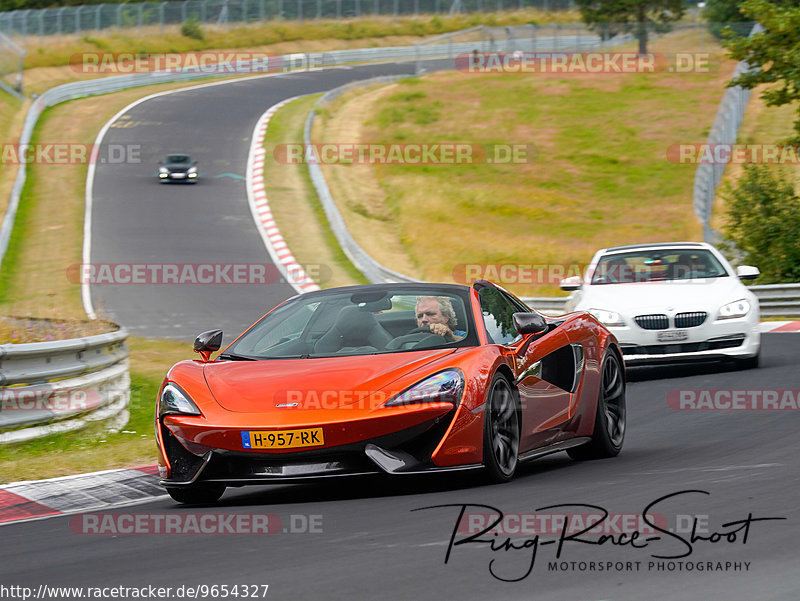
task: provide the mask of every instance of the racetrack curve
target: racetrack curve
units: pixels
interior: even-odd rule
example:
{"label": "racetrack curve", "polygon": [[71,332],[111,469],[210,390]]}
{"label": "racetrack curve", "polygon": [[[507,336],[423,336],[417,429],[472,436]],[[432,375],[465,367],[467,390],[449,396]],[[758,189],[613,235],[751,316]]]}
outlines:
{"label": "racetrack curve", "polygon": [[[105,586],[269,584],[267,599],[286,601],[315,600],[502,600],[731,601],[798,601],[800,594],[797,560],[798,519],[797,411],[765,412],[675,411],[666,405],[668,391],[686,389],[797,389],[796,358],[800,352],[800,335],[764,334],[762,368],[737,372],[714,365],[632,370],[628,396],[628,434],[622,454],[614,459],[576,464],[562,453],[527,464],[511,484],[482,486],[475,475],[399,479],[387,481],[349,480],[317,484],[233,489],[213,508],[186,508],[165,498],[130,508],[114,509],[113,513],[182,514],[205,512],[277,514],[283,526],[291,528],[291,515],[320,515],[322,533],[283,532],[272,535],[86,535],[71,531],[69,516],[1,527],[0,582],[13,585]],[[458,507],[413,511],[433,504],[486,504],[507,513],[527,513],[552,504],[593,504],[615,513],[638,513],[660,496],[688,489],[706,490],[664,503],[654,510],[674,526],[675,514],[705,514],[711,531],[730,531],[721,524],[753,517],[783,517],[787,520],[752,523],[747,542],[697,543],[690,561],[750,563],[747,571],[693,572],[647,570],[653,554],[681,554],[686,546],[667,537],[645,549],[566,543],[562,561],[641,562],[640,571],[548,571],[555,547],[542,546],[530,575],[518,582],[502,582],[489,575],[490,560],[497,574],[510,579],[523,576],[530,562],[530,552],[492,552],[483,546],[456,546],[447,565],[444,560]]]}
{"label": "racetrack curve", "polygon": [[[107,130],[99,156],[115,156],[107,148],[131,148],[138,159],[122,163],[98,163],[95,167],[91,224],[92,236],[90,262],[98,266],[106,264],[272,264],[256,227],[247,202],[244,177],[251,137],[256,120],[270,107],[289,97],[326,91],[352,81],[384,75],[413,74],[413,62],[336,68],[259,77],[156,96],[131,108]],[[295,294],[292,287],[277,278],[269,284],[182,285],[100,284],[91,286],[92,303],[103,314],[127,327],[135,335],[193,339],[199,332],[218,327],[226,331],[226,342],[278,303]],[[189,152],[198,160],[201,179],[196,185],[162,184],[156,179],[157,164],[167,152]]]}

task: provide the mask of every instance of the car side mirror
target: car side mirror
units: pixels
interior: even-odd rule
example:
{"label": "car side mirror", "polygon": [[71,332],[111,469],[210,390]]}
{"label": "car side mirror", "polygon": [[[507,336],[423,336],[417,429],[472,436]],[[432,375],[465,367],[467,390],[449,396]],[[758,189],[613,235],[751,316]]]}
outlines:
{"label": "car side mirror", "polygon": [[561,280],[560,285],[561,290],[570,291],[578,290],[581,286],[581,280],[580,276],[572,276]]}
{"label": "car side mirror", "polygon": [[218,329],[214,330],[209,330],[198,335],[194,342],[193,350],[201,355],[204,362],[209,362],[211,353],[220,349],[223,336],[223,331]]}
{"label": "car side mirror", "polygon": [[513,314],[513,322],[519,334],[540,334],[548,330],[548,324],[544,316],[537,312],[518,312]]}
{"label": "car side mirror", "polygon": [[745,265],[743,265],[736,268],[736,273],[740,280],[751,280],[755,279],[760,275],[760,271],[757,267]]}

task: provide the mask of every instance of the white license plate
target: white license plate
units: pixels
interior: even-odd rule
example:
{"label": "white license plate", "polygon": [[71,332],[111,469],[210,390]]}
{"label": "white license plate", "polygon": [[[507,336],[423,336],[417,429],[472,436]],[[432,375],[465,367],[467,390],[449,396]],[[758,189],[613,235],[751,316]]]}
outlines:
{"label": "white license plate", "polygon": [[182,173],[174,173],[170,175],[174,178],[179,178],[181,179],[186,177],[186,174]]}
{"label": "white license plate", "polygon": [[671,330],[669,331],[662,331],[658,332],[657,337],[658,342],[667,342],[684,341],[688,339],[688,330]]}

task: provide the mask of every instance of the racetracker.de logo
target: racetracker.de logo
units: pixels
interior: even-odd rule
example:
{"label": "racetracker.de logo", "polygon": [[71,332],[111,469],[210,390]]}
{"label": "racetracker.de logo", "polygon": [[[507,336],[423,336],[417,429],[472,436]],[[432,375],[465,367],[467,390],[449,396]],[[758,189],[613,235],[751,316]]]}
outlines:
{"label": "racetracker.de logo", "polygon": [[659,53],[640,54],[636,52],[540,52],[522,51],[481,53],[477,51],[458,55],[455,60],[456,69],[465,73],[480,73],[484,74],[515,73],[566,74],[572,75],[599,74],[653,73],[659,72],[682,73],[705,73],[709,71],[709,53],[680,53],[670,56]]}
{"label": "racetracker.de logo", "polygon": [[441,142],[443,143],[405,143],[401,144],[359,143],[277,144],[272,152],[275,163],[288,165],[309,164],[337,164],[342,165],[365,164],[414,165],[516,164],[525,164],[535,161],[536,149],[533,144],[482,144]]}
{"label": "racetracker.de logo", "polygon": [[[66,273],[68,280],[74,284],[107,285],[265,285],[283,282],[287,279],[273,263],[213,263],[191,264],[121,263],[116,264],[98,263],[89,264],[73,264],[68,267]],[[297,283],[305,282],[309,277],[320,283],[328,282],[332,273],[329,266],[322,264],[307,264],[286,267],[289,281]]]}
{"label": "racetracker.de logo", "polygon": [[47,411],[55,413],[72,413],[88,411],[99,406],[102,398],[99,389],[57,389],[50,386],[43,386],[39,388],[30,387],[18,388],[4,388],[0,390],[0,411],[5,412],[28,411]]}
{"label": "racetracker.de logo", "polygon": [[69,521],[69,527],[72,532],[85,535],[265,535],[282,533],[299,534],[317,534],[323,532],[323,516],[319,514],[292,514],[285,520],[273,513],[191,513],[171,514],[135,513],[74,514]]}
{"label": "racetracker.de logo", "polygon": [[667,395],[667,405],[674,410],[717,411],[797,411],[800,406],[800,390],[783,389],[767,390],[706,389],[695,389],[691,390],[671,390]]}
{"label": "racetracker.de logo", "polygon": [[667,149],[666,156],[670,162],[680,164],[755,164],[796,165],[800,164],[800,147],[793,145],[765,144],[718,144],[696,143],[694,144],[673,144]]}
{"label": "racetracker.de logo", "polygon": [[524,264],[490,263],[482,264],[473,263],[469,264],[457,264],[452,271],[453,282],[470,285],[476,281],[482,279],[493,281],[501,285],[523,284],[532,285],[559,285],[562,279],[574,276],[581,276],[586,269],[586,265],[576,264]]}
{"label": "racetracker.de logo", "polygon": [[141,144],[109,144],[101,146],[92,144],[70,143],[61,143],[7,144],[0,145],[0,163],[7,164],[69,165],[78,164],[141,164]]}
{"label": "racetracker.de logo", "polygon": [[232,52],[208,51],[184,54],[172,53],[104,53],[90,52],[74,54],[70,57],[70,66],[73,71],[84,74],[125,74],[164,71],[187,71],[207,74],[246,73],[265,73],[281,71],[284,67],[282,56],[261,52]]}
{"label": "racetracker.de logo", "polygon": [[578,533],[598,536],[628,534],[635,532],[642,534],[657,534],[655,526],[665,529],[669,526],[666,516],[659,514],[641,514],[609,513],[568,513],[560,514],[538,513],[513,513],[500,515],[488,513],[470,513],[464,515],[458,525],[458,532],[462,534],[484,534],[502,536],[560,535],[564,534],[573,535]]}

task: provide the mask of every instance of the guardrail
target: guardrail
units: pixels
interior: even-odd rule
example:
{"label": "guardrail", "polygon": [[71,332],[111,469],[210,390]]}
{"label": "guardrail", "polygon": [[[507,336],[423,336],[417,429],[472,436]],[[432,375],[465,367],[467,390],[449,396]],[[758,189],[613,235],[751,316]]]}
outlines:
{"label": "guardrail", "polygon": [[[767,317],[784,316],[793,318],[800,317],[800,283],[786,284],[758,285],[747,287],[759,298],[760,314]],[[567,297],[526,297],[521,299],[543,313],[552,315],[564,313]]]}
{"label": "guardrail", "polygon": [[[750,98],[751,90],[736,86],[725,91],[707,140],[708,145],[722,144],[731,145],[736,142],[740,126]],[[695,213],[703,226],[703,238],[706,243],[715,243],[716,234],[711,228],[710,223],[716,192],[726,167],[726,163],[698,164],[695,176],[693,191],[693,204]],[[737,77],[751,69],[747,62],[739,61],[731,78]],[[749,35],[751,36],[762,30],[761,24],[755,23]]]}
{"label": "guardrail", "polygon": [[[424,52],[413,46],[356,49],[314,53],[295,53],[269,58],[266,65],[250,61],[225,62],[218,64],[116,76],[64,84],[47,90],[33,102],[26,116],[19,142],[19,147],[28,147],[38,119],[45,109],[65,101],[90,96],[115,92],[136,87],[166,83],[197,80],[202,78],[217,77],[268,71],[277,72],[316,67],[323,67],[362,62],[416,60],[423,58],[440,58],[447,55],[451,50],[447,44],[440,47],[435,45],[425,46]],[[0,231],[0,267],[12,233],[21,193],[26,179],[26,164],[21,162]],[[482,44],[468,43],[469,50],[477,48],[484,50]],[[574,40],[577,36],[568,36]],[[524,40],[517,40],[522,45]]]}
{"label": "guardrail", "polygon": [[[453,33],[438,37],[445,42],[437,45],[418,43],[413,46],[388,49],[375,49],[382,58],[389,58],[384,52],[392,49],[392,58],[416,59],[415,74],[423,73],[421,59],[451,58],[474,51],[483,52],[502,52],[556,49],[565,50],[605,47],[628,41],[631,36],[619,36],[615,39],[604,41],[596,34],[536,37],[532,26],[530,37],[510,37],[504,40],[497,40],[491,35],[482,40],[452,43]],[[331,228],[342,250],[358,270],[372,283],[415,282],[419,280],[392,270],[375,261],[354,239],[347,228],[344,219],[334,201],[318,161],[307,161],[310,177]],[[318,107],[352,89],[382,83],[392,83],[406,76],[385,76],[350,83],[331,90],[321,97],[307,117],[304,129],[304,145],[313,156],[317,152],[311,142],[311,131]],[[357,52],[344,50],[324,54],[335,57],[344,62],[354,58],[347,53]],[[488,30],[481,25],[459,33]],[[310,63],[313,55],[308,55]]]}
{"label": "guardrail", "polygon": [[0,345],[0,440],[0,444],[21,441],[46,435],[53,432],[77,429],[91,422],[110,420],[123,424],[127,421],[127,409],[130,393],[130,380],[128,368],[127,330],[121,329],[114,332],[80,338],[57,341]]}
{"label": "guardrail", "polygon": [[[372,283],[398,282],[416,282],[421,281],[388,269],[373,259],[355,240],[350,233],[334,200],[318,162],[308,161],[308,168],[310,177],[331,228],[340,246],[348,258],[353,264]],[[316,108],[321,104],[329,101],[351,89],[381,83],[391,83],[397,81],[402,76],[384,76],[347,84],[331,90],[320,98],[310,112],[306,120],[304,130],[304,145],[311,153],[316,153],[311,143],[311,132],[316,114]]]}

